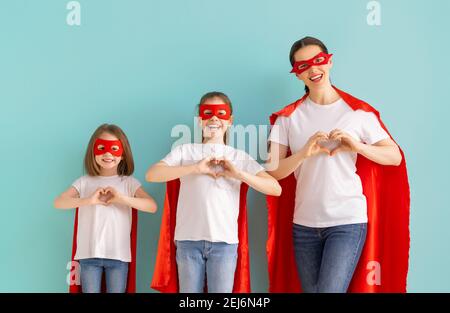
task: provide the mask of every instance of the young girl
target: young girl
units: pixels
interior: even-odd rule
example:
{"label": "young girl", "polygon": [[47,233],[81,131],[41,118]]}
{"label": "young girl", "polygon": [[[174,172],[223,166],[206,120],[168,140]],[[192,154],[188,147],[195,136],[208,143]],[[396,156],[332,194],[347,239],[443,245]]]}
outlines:
{"label": "young girl", "polygon": [[[83,293],[97,293],[101,291],[103,271],[105,275],[106,291],[112,293],[134,292],[135,286],[135,254],[137,215],[134,209],[154,213],[157,208],[155,201],[144,190],[138,180],[131,176],[134,170],[134,163],[128,139],[121,129],[115,125],[103,124],[95,131],[90,140],[86,152],[84,162],[87,175],[79,178],[72,185],[56,199],[54,204],[56,208],[65,209],[78,208],[75,219],[74,242],[74,252],[73,259],[79,261],[81,272],[81,288]],[[71,286],[71,291],[79,291],[76,286]]]}
{"label": "young girl", "polygon": [[147,172],[146,179],[153,182],[180,180],[179,186],[168,185],[158,253],[152,287],[163,292],[203,292],[206,278],[208,292],[216,292],[249,291],[248,253],[245,202],[245,193],[247,189],[240,187],[248,185],[265,194],[278,195],[282,192],[278,182],[265,172],[263,167],[246,153],[226,145],[226,131],[233,121],[231,101],[224,93],[212,92],[201,97],[199,108],[199,123],[202,129],[203,142],[177,146],[161,161],[151,167]]}

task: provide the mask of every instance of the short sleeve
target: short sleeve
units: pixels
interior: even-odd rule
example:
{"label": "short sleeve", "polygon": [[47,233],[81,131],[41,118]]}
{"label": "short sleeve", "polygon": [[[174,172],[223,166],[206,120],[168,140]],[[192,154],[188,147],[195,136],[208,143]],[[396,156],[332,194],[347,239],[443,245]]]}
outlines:
{"label": "short sleeve", "polygon": [[80,177],[72,183],[72,185],[77,191],[81,198],[83,194],[83,188],[82,188],[84,184],[83,185],[84,179],[84,177]]}
{"label": "short sleeve", "polygon": [[289,146],[288,133],[288,118],[284,117],[278,117],[275,122],[271,129],[270,134],[268,140],[269,141],[275,142],[286,146]]}
{"label": "short sleeve", "polygon": [[251,157],[250,155],[246,154],[246,157],[242,160],[243,164],[243,170],[246,172],[252,174],[250,175],[255,175],[260,172],[265,170],[265,168],[259,164],[256,160]]}
{"label": "short sleeve", "polygon": [[137,190],[141,187],[141,183],[135,177],[131,176],[129,176],[128,179],[128,185],[129,195],[127,196],[134,197]]}
{"label": "short sleeve", "polygon": [[362,140],[367,144],[373,144],[381,140],[390,138],[389,134],[382,128],[377,117],[376,117],[374,113],[368,112],[363,112],[362,135]]}
{"label": "short sleeve", "polygon": [[170,166],[180,166],[182,161],[182,145],[178,145],[180,146],[175,147],[172,151],[161,160],[162,161],[165,163]]}

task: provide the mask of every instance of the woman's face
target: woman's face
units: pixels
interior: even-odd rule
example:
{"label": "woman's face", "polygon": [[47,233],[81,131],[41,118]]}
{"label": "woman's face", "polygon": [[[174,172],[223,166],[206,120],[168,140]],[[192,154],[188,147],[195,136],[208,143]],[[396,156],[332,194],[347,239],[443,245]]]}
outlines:
{"label": "woman's face", "polygon": [[[323,65],[318,65],[312,66],[300,74],[296,74],[297,78],[303,81],[307,87],[311,90],[317,90],[329,85],[330,81],[329,76],[330,69],[332,68],[332,58],[330,58],[328,63]],[[300,49],[294,54],[294,58],[295,62],[305,61],[313,58],[322,51],[320,47],[316,45],[310,45]]]}
{"label": "woman's face", "polygon": [[[96,162],[101,168],[106,169],[111,169],[117,167],[122,159],[122,156],[115,156],[109,152],[104,152],[106,153],[102,154],[95,155],[95,160]],[[102,140],[115,141],[119,139],[115,136],[111,134],[104,132],[97,138]],[[114,151],[120,151],[121,147],[120,147],[116,145],[112,145],[111,148]],[[96,148],[99,150],[105,149],[105,147],[101,144],[94,148]]]}
{"label": "woman's face", "polygon": [[[219,117],[215,115],[208,119],[203,119],[199,116],[199,122],[201,126],[203,133],[203,138],[210,138],[223,137],[226,132],[228,128],[232,123],[233,118],[231,115],[228,120],[219,118]],[[224,105],[226,104],[221,98],[217,97],[213,97],[205,100],[203,104],[216,105]],[[225,115],[225,112],[222,110],[218,110],[219,115]]]}

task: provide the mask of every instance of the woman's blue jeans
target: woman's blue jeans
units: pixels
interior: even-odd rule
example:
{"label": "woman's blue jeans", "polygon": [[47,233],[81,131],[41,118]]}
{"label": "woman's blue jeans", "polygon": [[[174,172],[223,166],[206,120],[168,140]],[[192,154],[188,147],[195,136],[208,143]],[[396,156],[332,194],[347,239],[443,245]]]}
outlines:
{"label": "woman's blue jeans", "polygon": [[367,223],[361,223],[322,228],[313,228],[295,224],[293,226],[293,236],[295,255],[297,268],[303,291],[311,293],[342,293],[346,292],[350,283],[364,245],[367,231]]}

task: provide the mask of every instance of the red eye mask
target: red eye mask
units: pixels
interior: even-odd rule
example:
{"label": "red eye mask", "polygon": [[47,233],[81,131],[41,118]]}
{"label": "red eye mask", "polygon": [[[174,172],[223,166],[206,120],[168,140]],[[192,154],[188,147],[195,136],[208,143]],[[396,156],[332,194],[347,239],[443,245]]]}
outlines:
{"label": "red eye mask", "polygon": [[114,156],[118,157],[122,156],[123,152],[123,148],[122,144],[120,140],[112,140],[96,139],[95,143],[94,144],[94,155],[102,155],[108,152]]}
{"label": "red eye mask", "polygon": [[292,73],[301,74],[312,66],[315,66],[327,64],[329,60],[333,54],[329,54],[322,52],[321,52],[309,60],[308,60],[296,62],[294,63],[293,68],[290,73]]}
{"label": "red eye mask", "polygon": [[231,116],[231,109],[229,105],[225,104],[201,104],[199,108],[199,115],[202,119],[203,120],[207,120],[215,116],[223,120],[229,120]]}

